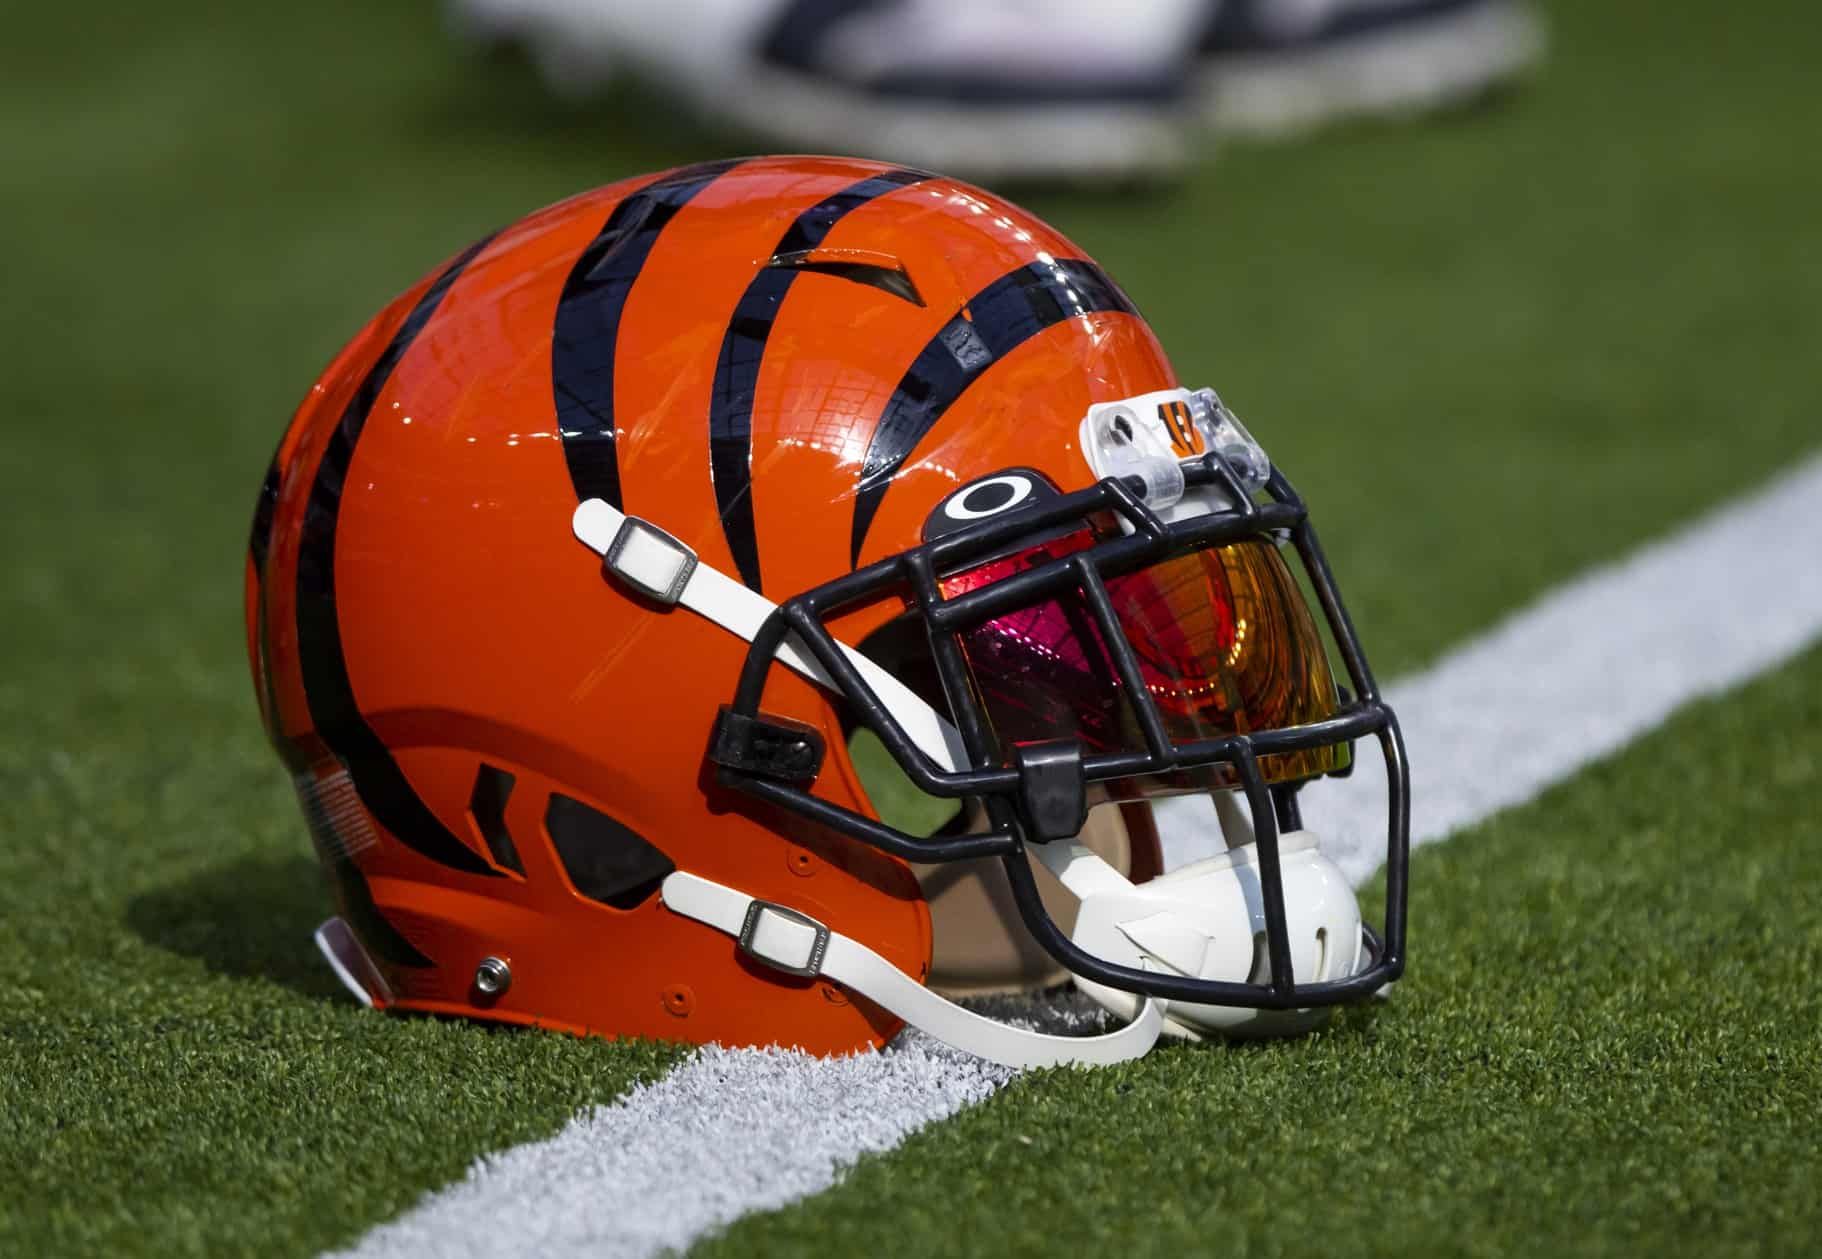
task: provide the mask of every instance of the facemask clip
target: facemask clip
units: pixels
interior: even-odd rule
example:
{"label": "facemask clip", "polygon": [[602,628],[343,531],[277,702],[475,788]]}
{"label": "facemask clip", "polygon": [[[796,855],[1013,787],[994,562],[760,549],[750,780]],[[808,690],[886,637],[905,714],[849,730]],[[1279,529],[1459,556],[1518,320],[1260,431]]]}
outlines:
{"label": "facemask clip", "polygon": [[1272,468],[1269,457],[1231,410],[1226,407],[1213,389],[1205,388],[1190,393],[1188,404],[1192,418],[1208,447],[1234,474],[1247,490],[1256,491],[1263,489],[1271,477]]}
{"label": "facemask clip", "polygon": [[1086,823],[1087,809],[1082,744],[1074,740],[1053,740],[1020,745],[1014,749],[1013,764],[1018,773],[1021,803],[1030,828],[1027,838],[1033,842],[1042,843],[1077,837]]}
{"label": "facemask clip", "polygon": [[1159,513],[1175,505],[1184,496],[1185,476],[1178,461],[1131,408],[1121,405],[1097,408],[1084,424],[1084,439],[1091,468],[1099,475],[1139,481],[1138,489],[1148,508]]}

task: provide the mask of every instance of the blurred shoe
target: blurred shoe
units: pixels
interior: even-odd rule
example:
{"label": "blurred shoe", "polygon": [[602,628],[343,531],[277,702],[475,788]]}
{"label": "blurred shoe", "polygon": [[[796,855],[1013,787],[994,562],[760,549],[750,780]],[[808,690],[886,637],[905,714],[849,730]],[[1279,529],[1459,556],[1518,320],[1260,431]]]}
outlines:
{"label": "blurred shoe", "polygon": [[1184,163],[1192,120],[1187,71],[1197,32],[1206,21],[1205,0],[1131,0],[1125,9],[1102,0],[744,0],[455,0],[450,13],[458,27],[486,39],[506,35],[523,41],[555,88],[574,92],[626,65],[688,103],[709,120],[738,130],[762,144],[802,151],[857,154],[989,178],[1149,177]]}
{"label": "blurred shoe", "polygon": [[1207,123],[1221,132],[1270,138],[1342,118],[1419,112],[1472,99],[1527,70],[1540,56],[1544,43],[1542,22],[1528,0],[1212,0],[1210,19],[1201,41],[1200,89]]}
{"label": "blurred shoe", "polygon": [[449,26],[460,39],[487,51],[508,45],[521,48],[537,68],[543,81],[560,96],[575,99],[595,93],[614,77],[617,58],[611,45],[587,30],[577,20],[581,7],[572,0],[448,0],[446,11]]}

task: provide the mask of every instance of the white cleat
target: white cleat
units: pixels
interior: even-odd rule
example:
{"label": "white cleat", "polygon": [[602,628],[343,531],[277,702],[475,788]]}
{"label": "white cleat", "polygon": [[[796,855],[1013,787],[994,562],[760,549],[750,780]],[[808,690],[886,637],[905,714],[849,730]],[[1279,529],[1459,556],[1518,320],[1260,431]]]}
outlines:
{"label": "white cleat", "polygon": [[1528,0],[1219,0],[1201,42],[1197,90],[1207,125],[1226,134],[1272,139],[1347,118],[1410,114],[1451,106],[1477,97],[1527,71],[1541,56],[1545,43],[1543,23]]}

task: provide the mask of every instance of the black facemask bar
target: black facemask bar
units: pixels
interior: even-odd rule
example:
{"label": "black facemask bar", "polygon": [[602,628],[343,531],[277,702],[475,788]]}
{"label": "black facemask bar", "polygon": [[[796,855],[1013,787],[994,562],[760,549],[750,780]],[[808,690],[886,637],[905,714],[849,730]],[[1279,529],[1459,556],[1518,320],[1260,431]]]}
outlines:
{"label": "black facemask bar", "polygon": [[[1300,497],[1276,470],[1258,503],[1217,455],[1184,464],[1186,486],[1218,486],[1235,507],[1168,524],[1144,503],[1138,478],[1108,478],[1087,489],[993,517],[815,587],[783,603],[754,638],[733,699],[717,723],[710,754],[721,782],[907,860],[927,863],[997,856],[1003,863],[1020,916],[1035,938],[1069,971],[1104,986],[1171,1000],[1260,1009],[1291,1009],[1336,1004],[1368,996],[1404,970],[1409,842],[1409,775],[1397,717],[1382,699]],[[1208,980],[1109,963],[1074,944],[1047,913],[1027,859],[1025,845],[1073,839],[1086,819],[1086,785],[1214,766],[1229,766],[1251,812],[1271,979],[1261,983]],[[1178,556],[1229,543],[1289,539],[1302,562],[1353,688],[1332,716],[1306,724],[1185,741],[1170,740],[1104,582]],[[1383,939],[1368,931],[1370,963],[1354,976],[1299,985],[1293,975],[1278,844],[1280,830],[1300,827],[1296,783],[1268,785],[1257,764],[1261,756],[1348,744],[1368,734],[1376,738],[1385,760],[1389,797]],[[963,632],[1007,613],[1072,593],[1079,594],[1102,635],[1146,748],[1086,754],[1079,742],[1062,740],[1016,748],[1007,766],[1000,757],[957,638]],[[984,832],[952,837],[919,837],[815,796],[807,789],[821,765],[821,738],[806,727],[759,712],[765,681],[786,633],[795,635],[919,789],[937,798],[981,798],[991,826]],[[926,627],[933,661],[972,767],[950,771],[930,760],[866,683],[824,625],[830,616],[889,595],[905,596]],[[938,579],[981,563],[1034,532],[1066,523],[1080,525],[1100,512],[1116,514],[1132,531],[955,596],[944,597]]]}

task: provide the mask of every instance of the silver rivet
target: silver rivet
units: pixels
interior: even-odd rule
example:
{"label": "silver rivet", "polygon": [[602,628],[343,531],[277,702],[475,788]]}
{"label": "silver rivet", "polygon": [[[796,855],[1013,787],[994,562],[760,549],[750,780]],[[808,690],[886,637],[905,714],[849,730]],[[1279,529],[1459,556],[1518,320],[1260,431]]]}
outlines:
{"label": "silver rivet", "polygon": [[488,956],[477,965],[474,982],[477,989],[483,994],[489,996],[497,996],[505,992],[510,986],[512,979],[510,968],[504,960],[495,956]]}

